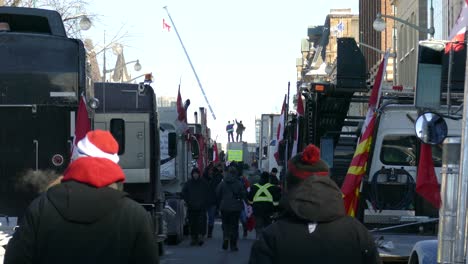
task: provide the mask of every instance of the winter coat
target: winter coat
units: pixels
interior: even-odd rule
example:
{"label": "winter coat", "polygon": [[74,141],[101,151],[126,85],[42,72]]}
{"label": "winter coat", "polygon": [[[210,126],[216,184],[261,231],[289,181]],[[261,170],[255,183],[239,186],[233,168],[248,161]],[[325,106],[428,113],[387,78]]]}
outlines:
{"label": "winter coat", "polygon": [[288,196],[282,200],[288,214],[265,229],[260,239],[254,242],[251,252],[249,264],[253,264],[320,263],[381,263],[373,238],[365,227],[357,220],[346,215],[340,190],[329,177],[317,176],[311,176],[305,180],[294,189],[288,191]]}
{"label": "winter coat", "polygon": [[218,172],[214,172],[210,179],[210,177],[205,178],[205,179],[208,183],[209,187],[208,200],[208,206],[213,206],[218,205],[218,201],[217,197],[216,192],[217,187],[222,180],[223,178],[222,174]]}
{"label": "winter coat", "polygon": [[[254,198],[256,194],[259,189],[259,187],[254,184],[250,186],[250,190],[248,194],[248,199],[250,204],[252,204],[253,211],[254,215],[271,216],[276,210],[278,206],[273,205],[273,203],[267,202],[253,202]],[[280,199],[281,195],[281,191],[279,187],[275,185],[273,185],[268,188],[268,190],[272,196],[274,202],[278,202]],[[260,180],[258,184],[263,185],[267,184],[269,182],[267,181]]]}
{"label": "winter coat", "polygon": [[181,195],[187,204],[188,210],[206,210],[208,206],[209,192],[209,185],[205,180],[200,177],[199,179],[191,179],[184,184]]}
{"label": "winter coat", "polygon": [[216,191],[218,200],[220,201],[220,211],[240,211],[244,209],[243,201],[247,201],[247,194],[243,183],[237,175],[228,173],[227,174],[218,186]]}
{"label": "winter coat", "polygon": [[98,188],[74,181],[68,181],[53,187],[31,203],[13,237],[8,244],[4,264],[23,263],[45,263],[49,264],[60,263],[74,264],[91,263],[144,263],[151,264],[156,263],[158,259],[153,227],[149,213],[139,204],[127,197],[126,193],[107,187]]}

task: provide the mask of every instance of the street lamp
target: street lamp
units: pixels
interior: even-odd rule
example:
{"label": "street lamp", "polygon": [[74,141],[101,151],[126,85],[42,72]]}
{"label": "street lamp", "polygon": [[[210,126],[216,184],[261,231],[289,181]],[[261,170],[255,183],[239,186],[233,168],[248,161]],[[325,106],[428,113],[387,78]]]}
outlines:
{"label": "street lamp", "polygon": [[81,30],[85,30],[83,31],[89,30],[92,24],[91,20],[85,15],[84,14],[80,20],[79,25]]}
{"label": "street lamp", "polygon": [[376,18],[373,23],[373,28],[377,31],[381,32],[385,30],[386,26],[386,24],[382,17],[386,18],[390,18],[417,30],[420,32],[429,33],[432,39],[434,37],[435,29],[433,25],[433,9],[431,5],[431,26],[428,28],[421,27],[417,25],[415,25],[407,21],[397,17],[392,16],[379,13],[377,14]]}

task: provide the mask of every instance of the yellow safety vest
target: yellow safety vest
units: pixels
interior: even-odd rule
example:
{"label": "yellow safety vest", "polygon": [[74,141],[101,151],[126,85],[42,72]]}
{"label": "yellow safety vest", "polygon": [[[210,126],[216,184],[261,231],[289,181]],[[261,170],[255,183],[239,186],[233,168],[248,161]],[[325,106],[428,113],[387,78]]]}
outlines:
{"label": "yellow safety vest", "polygon": [[253,199],[253,203],[260,202],[269,202],[273,203],[274,206],[278,205],[278,202],[273,201],[273,197],[269,191],[268,188],[274,185],[267,183],[265,185],[261,185],[257,183],[253,185],[257,186],[259,188],[255,195]]}

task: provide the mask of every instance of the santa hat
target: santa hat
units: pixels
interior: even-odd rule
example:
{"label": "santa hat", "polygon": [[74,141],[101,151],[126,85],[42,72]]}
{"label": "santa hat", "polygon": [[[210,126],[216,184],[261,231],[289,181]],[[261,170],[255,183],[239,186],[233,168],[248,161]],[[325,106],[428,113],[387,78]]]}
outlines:
{"label": "santa hat", "polygon": [[329,170],[328,166],[325,162],[320,159],[320,149],[313,144],[309,144],[304,150],[303,152],[299,153],[292,158],[288,162],[288,166],[287,177],[288,183],[298,183],[313,175],[318,176],[329,176]]}
{"label": "santa hat", "polygon": [[95,130],[87,133],[83,139],[79,141],[73,152],[72,161],[82,157],[92,157],[105,158],[110,160],[118,164],[119,158],[118,154],[119,146],[117,142],[109,131],[99,130]]}
{"label": "santa hat", "polygon": [[63,181],[67,181],[72,180],[88,184],[99,188],[102,187],[107,186],[115,182],[120,182],[125,180],[125,175],[121,168],[118,164],[119,158],[117,153],[119,148],[118,144],[110,132],[101,130],[95,130],[87,133],[85,138],[79,141],[73,152],[72,161],[64,173]]}

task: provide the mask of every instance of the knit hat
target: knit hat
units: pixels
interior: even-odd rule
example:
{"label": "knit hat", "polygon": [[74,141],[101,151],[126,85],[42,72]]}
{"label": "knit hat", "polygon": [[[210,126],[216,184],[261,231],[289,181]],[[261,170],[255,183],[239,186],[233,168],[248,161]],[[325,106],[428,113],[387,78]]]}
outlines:
{"label": "knit hat", "polygon": [[87,156],[90,157],[96,157],[108,159],[118,164],[119,158],[118,154],[119,146],[117,142],[109,131],[99,130],[95,130],[87,133],[85,137],[79,141],[73,151],[72,160]]}
{"label": "knit hat", "polygon": [[309,144],[304,150],[303,152],[299,153],[292,158],[288,162],[288,167],[287,178],[288,182],[298,182],[303,180],[313,175],[318,176],[329,176],[329,170],[328,166],[325,162],[320,159],[320,149],[313,144]]}
{"label": "knit hat", "polygon": [[85,137],[79,141],[72,154],[72,161],[64,173],[64,177],[61,181],[66,181],[73,180],[91,185],[99,188],[102,187],[107,186],[115,182],[120,182],[125,180],[125,176],[121,168],[118,164],[119,158],[117,153],[119,148],[118,144],[110,132],[101,130],[95,130],[87,133]]}

